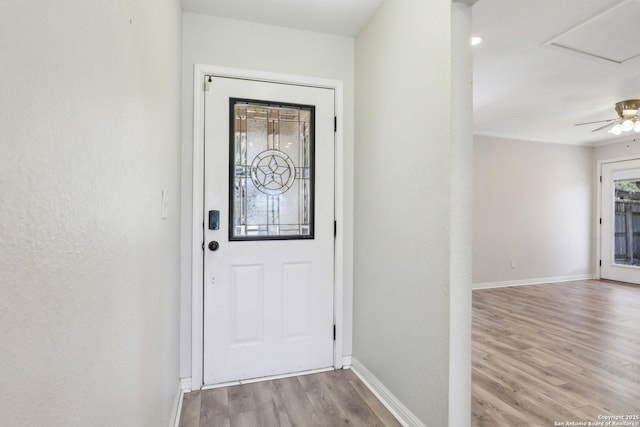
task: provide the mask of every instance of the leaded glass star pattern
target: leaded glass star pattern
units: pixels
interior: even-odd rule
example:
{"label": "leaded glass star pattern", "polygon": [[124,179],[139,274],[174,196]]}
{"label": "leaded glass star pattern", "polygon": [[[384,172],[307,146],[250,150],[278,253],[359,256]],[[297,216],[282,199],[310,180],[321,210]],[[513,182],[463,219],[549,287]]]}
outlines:
{"label": "leaded glass star pattern", "polygon": [[254,101],[230,99],[230,108],[232,128],[230,146],[231,181],[230,186],[230,240],[295,239],[313,238],[314,168],[314,107]]}
{"label": "leaded glass star pattern", "polygon": [[295,179],[295,166],[293,162],[287,154],[278,150],[266,150],[255,157],[251,166],[251,178],[254,185],[262,192],[268,194],[275,195],[283,193],[289,190]]}

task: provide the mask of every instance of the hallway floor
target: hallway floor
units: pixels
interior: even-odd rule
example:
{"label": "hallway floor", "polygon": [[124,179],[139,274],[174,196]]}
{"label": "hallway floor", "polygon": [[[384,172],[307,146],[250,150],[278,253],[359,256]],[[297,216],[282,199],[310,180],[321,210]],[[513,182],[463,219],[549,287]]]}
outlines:
{"label": "hallway floor", "polygon": [[314,374],[193,392],[185,394],[179,427],[254,427],[323,426],[327,427],[346,426],[401,426],[398,422],[351,370],[345,369]]}

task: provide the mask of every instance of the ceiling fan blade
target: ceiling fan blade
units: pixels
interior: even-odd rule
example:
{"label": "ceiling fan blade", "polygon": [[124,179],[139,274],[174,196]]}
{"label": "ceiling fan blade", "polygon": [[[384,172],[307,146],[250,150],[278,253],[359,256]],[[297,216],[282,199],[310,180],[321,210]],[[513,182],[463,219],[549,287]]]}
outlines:
{"label": "ceiling fan blade", "polygon": [[595,132],[603,130],[609,127],[613,127],[617,122],[617,119],[616,121],[608,123],[607,124],[596,129],[592,130],[592,132]]}
{"label": "ceiling fan blade", "polygon": [[578,126],[594,124],[600,123],[617,121],[618,119],[616,118],[614,119],[602,120],[589,122],[574,124],[574,126]]}

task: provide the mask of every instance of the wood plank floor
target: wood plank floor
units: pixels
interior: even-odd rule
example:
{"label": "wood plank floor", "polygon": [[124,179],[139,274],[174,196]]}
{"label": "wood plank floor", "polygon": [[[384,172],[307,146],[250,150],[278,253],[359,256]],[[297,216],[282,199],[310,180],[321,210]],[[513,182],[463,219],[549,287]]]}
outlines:
{"label": "wood plank floor", "polygon": [[345,369],[314,374],[201,391],[185,393],[179,427],[290,427],[324,426],[328,427],[347,426],[401,426],[398,422],[351,370]]}
{"label": "wood plank floor", "polygon": [[[628,415],[632,418],[640,417],[640,286],[630,285],[614,282],[589,280],[572,282],[473,291],[472,424],[479,427],[550,426],[571,425],[566,422],[593,422],[603,421],[599,416]],[[627,420],[630,424],[608,424],[640,426],[640,418]]]}

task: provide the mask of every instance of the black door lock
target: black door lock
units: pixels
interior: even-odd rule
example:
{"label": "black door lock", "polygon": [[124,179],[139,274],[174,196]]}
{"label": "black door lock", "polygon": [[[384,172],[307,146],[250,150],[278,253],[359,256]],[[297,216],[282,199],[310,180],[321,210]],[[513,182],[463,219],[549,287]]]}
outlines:
{"label": "black door lock", "polygon": [[208,228],[211,230],[218,230],[220,225],[219,212],[218,210],[211,210],[208,212],[209,216],[209,221]]}
{"label": "black door lock", "polygon": [[214,251],[218,250],[219,248],[219,243],[216,241],[210,241],[208,245],[209,250]]}

